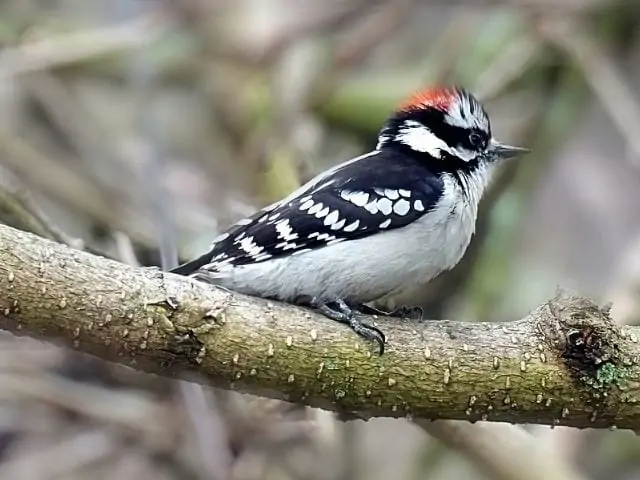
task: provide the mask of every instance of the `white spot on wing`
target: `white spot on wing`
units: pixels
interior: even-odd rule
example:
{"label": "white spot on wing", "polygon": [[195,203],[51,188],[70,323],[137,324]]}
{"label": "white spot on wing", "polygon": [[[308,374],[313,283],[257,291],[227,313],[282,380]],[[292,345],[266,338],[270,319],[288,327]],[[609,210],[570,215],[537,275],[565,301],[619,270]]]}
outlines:
{"label": "white spot on wing", "polygon": [[327,233],[317,234],[317,239],[320,241],[327,241],[334,240],[336,237],[333,235]]}
{"label": "white spot on wing", "polygon": [[339,212],[338,210],[334,210],[329,214],[325,218],[323,223],[327,226],[335,224],[338,221],[339,217]]}
{"label": "white spot on wing", "polygon": [[408,190],[400,189],[397,191],[401,194],[400,195],[407,198],[411,196],[411,192]]}
{"label": "white spot on wing", "polygon": [[393,210],[397,215],[403,216],[407,214],[410,210],[410,204],[407,200],[401,199],[394,203]]}
{"label": "white spot on wing", "polygon": [[320,211],[315,214],[316,218],[321,218],[325,216],[329,213],[330,209],[329,207],[326,207]]}
{"label": "white spot on wing", "polygon": [[358,221],[360,220],[355,220],[355,221],[348,225],[344,227],[344,231],[348,232],[352,232],[356,230],[358,227],[360,222]]}
{"label": "white spot on wing", "polygon": [[365,192],[351,192],[349,196],[349,201],[350,201],[357,206],[362,207],[364,207],[367,203],[369,199],[369,194]]}
{"label": "white spot on wing", "polygon": [[300,248],[300,245],[299,245],[294,242],[282,242],[278,244],[276,244],[275,248],[278,248],[283,250],[284,251]]}
{"label": "white spot on wing", "polygon": [[417,200],[414,202],[414,206],[415,210],[420,211],[420,212],[424,211],[424,206],[421,200]]}
{"label": "white spot on wing", "polygon": [[310,215],[314,215],[318,212],[323,208],[323,204],[319,202],[320,203],[317,203],[310,208],[308,212]]}
{"label": "white spot on wing", "polygon": [[344,218],[339,221],[335,223],[331,226],[331,230],[338,230],[342,228],[346,222],[346,219]]}
{"label": "white spot on wing", "polygon": [[303,211],[308,209],[313,206],[314,203],[313,200],[310,199],[306,201],[300,205],[299,209]]}
{"label": "white spot on wing", "polygon": [[391,219],[387,219],[379,225],[379,228],[383,229],[388,227],[391,223]]}
{"label": "white spot on wing", "polygon": [[365,206],[364,208],[372,214],[376,214],[378,212],[377,201],[374,200],[366,205]]}
{"label": "white spot on wing", "polygon": [[240,244],[240,248],[248,254],[252,256],[258,255],[265,248],[256,244],[253,237],[249,236],[250,237],[243,238]]}
{"label": "white spot on wing", "polygon": [[274,204],[273,209],[280,203],[286,203],[291,201],[304,195],[308,195],[321,190],[331,184],[334,183],[333,180],[327,180],[342,169],[349,165],[356,163],[360,161],[364,161],[370,157],[377,155],[379,152],[375,150],[372,151],[337,165],[329,169],[318,175],[294,191],[281,201]]}
{"label": "white spot on wing", "polygon": [[380,211],[381,212],[385,215],[389,215],[392,211],[393,204],[392,203],[390,199],[386,198],[382,198],[377,201],[377,206]]}
{"label": "white spot on wing", "polygon": [[248,218],[244,218],[237,222],[236,225],[240,226],[244,226],[249,225],[253,222],[252,219]]}
{"label": "white spot on wing", "polygon": [[286,241],[290,241],[298,238],[298,234],[294,232],[290,224],[288,219],[283,219],[276,223],[275,228],[278,233],[278,237]]}
{"label": "white spot on wing", "polygon": [[257,255],[256,255],[254,259],[254,261],[258,262],[261,261],[266,260],[272,257],[272,255],[268,253],[261,253]]}
{"label": "white spot on wing", "polygon": [[384,191],[384,195],[388,198],[392,200],[395,200],[399,198],[399,194],[397,190],[393,189],[385,189]]}

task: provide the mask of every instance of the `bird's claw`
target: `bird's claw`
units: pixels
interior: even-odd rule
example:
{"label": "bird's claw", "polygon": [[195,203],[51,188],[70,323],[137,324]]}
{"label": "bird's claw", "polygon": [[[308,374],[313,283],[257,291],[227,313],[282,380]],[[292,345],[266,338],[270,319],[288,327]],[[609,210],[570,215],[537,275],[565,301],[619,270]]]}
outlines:
{"label": "bird's claw", "polygon": [[351,308],[342,299],[337,299],[331,302],[327,302],[314,298],[309,299],[305,297],[304,302],[325,316],[338,322],[348,324],[355,333],[364,338],[370,341],[374,341],[378,344],[380,356],[384,353],[384,347],[386,342],[386,338],[383,332],[376,327],[361,321],[358,316],[359,311]]}
{"label": "bird's claw", "polygon": [[380,329],[374,326],[359,320],[356,314],[352,312],[349,322],[350,326],[354,332],[370,341],[374,341],[378,344],[379,350],[379,354],[382,355],[385,349],[386,337]]}
{"label": "bird's claw", "polygon": [[363,314],[384,316],[387,317],[396,317],[413,320],[422,320],[424,313],[422,308],[418,306],[401,306],[394,310],[388,312],[363,304],[358,306],[357,310]]}

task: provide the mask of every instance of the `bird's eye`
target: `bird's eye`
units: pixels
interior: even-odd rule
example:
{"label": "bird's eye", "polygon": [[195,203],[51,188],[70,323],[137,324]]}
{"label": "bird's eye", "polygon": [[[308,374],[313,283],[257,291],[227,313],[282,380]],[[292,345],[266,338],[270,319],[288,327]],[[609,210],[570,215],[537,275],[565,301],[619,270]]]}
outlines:
{"label": "bird's eye", "polygon": [[470,140],[471,145],[477,148],[483,148],[484,146],[484,141],[482,135],[476,132],[472,132],[469,137],[469,142]]}

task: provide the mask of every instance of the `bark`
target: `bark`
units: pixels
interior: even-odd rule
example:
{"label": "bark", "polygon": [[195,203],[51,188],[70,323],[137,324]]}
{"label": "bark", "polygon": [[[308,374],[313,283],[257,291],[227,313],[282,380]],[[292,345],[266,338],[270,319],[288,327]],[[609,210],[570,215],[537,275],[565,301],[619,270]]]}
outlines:
{"label": "bark", "polygon": [[92,355],[157,375],[176,376],[196,372],[203,383],[226,389],[305,404],[342,413],[348,418],[393,417],[479,420],[602,428],[640,428],[638,347],[639,327],[616,327],[607,310],[585,298],[561,293],[521,319],[507,323],[370,319],[388,335],[386,354],[378,357],[375,346],[360,339],[349,328],[301,308],[244,296],[153,269],[135,268],[71,248],[6,226],[0,226],[0,329],[60,343]]}

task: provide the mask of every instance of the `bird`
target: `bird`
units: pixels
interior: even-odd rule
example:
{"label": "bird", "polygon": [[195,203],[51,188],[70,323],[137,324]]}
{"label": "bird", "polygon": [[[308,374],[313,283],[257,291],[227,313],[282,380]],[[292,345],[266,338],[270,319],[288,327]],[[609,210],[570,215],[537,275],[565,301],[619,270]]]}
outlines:
{"label": "bird", "polygon": [[363,314],[371,311],[371,305],[424,285],[444,271],[452,269],[462,258],[475,232],[479,201],[501,161],[527,153],[528,149],[501,143],[493,137],[489,118],[481,102],[464,87],[435,85],[418,90],[399,103],[382,124],[374,150],[338,164],[320,173],[285,197],[242,219],[214,239],[211,246],[204,254],[175,268],[172,272],[248,295],[308,307],[331,319],[347,325],[359,336],[377,343],[380,355],[384,354],[386,335],[378,328],[363,321]]}

